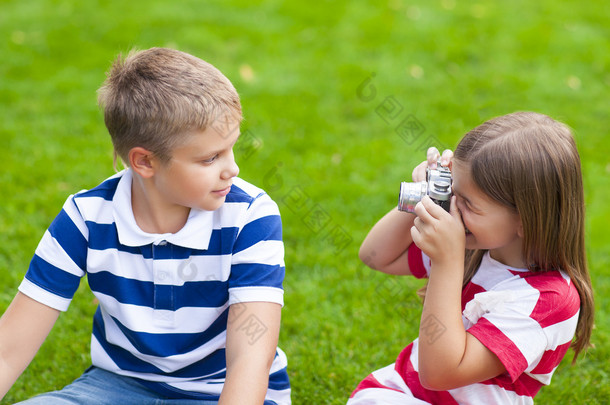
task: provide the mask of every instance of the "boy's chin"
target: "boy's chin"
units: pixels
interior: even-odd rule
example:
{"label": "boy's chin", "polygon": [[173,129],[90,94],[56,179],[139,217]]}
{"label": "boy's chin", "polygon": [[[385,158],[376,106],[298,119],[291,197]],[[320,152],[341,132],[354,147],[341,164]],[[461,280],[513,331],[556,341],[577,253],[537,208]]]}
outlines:
{"label": "boy's chin", "polygon": [[204,211],[214,211],[218,209],[224,205],[226,199],[224,196],[222,199],[218,199],[214,201],[207,202],[198,207],[197,208]]}

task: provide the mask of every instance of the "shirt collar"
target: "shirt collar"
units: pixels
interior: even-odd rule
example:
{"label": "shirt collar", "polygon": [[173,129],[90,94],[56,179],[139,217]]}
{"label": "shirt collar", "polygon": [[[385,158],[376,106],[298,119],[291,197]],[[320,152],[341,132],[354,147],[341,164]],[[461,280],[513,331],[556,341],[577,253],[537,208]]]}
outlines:
{"label": "shirt collar", "polygon": [[141,246],[158,243],[162,241],[166,241],[174,245],[201,250],[207,250],[209,245],[212,232],[215,211],[208,211],[191,209],[188,219],[184,227],[176,233],[158,234],[147,233],[140,229],[135,220],[131,203],[132,172],[130,168],[124,171],[117,187],[113,199],[113,210],[114,220],[116,224],[119,242],[124,245],[129,246]]}

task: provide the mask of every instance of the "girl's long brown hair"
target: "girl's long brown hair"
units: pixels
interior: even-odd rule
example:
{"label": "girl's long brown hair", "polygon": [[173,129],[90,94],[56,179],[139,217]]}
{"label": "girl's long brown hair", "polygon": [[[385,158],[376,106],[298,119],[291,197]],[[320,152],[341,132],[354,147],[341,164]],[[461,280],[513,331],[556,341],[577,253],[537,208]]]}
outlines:
{"label": "girl's long brown hair", "polygon": [[[531,271],[543,271],[560,269],[566,272],[577,289],[580,296],[580,312],[575,337],[572,343],[575,361],[579,353],[589,346],[594,317],[594,304],[591,282],[587,266],[584,235],[584,197],[580,159],[572,134],[568,127],[544,115],[531,112],[518,112],[489,120],[466,134],[456,148],[453,159],[470,165],[472,179],[482,191],[501,204],[517,212],[521,218],[524,234],[523,249],[525,262]],[[464,286],[469,282],[477,270],[485,251],[473,250],[466,252]]]}

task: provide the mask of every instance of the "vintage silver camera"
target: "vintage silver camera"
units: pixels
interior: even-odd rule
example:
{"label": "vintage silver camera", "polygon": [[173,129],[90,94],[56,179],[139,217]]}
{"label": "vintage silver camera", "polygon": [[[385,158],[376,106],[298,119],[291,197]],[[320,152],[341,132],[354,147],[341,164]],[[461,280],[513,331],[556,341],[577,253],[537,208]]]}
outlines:
{"label": "vintage silver camera", "polygon": [[425,195],[429,195],[433,202],[440,206],[449,212],[452,192],[451,189],[452,180],[451,173],[448,167],[442,166],[439,159],[436,170],[428,168],[426,172],[426,181],[418,182],[401,182],[398,205],[398,210],[413,213],[415,206]]}

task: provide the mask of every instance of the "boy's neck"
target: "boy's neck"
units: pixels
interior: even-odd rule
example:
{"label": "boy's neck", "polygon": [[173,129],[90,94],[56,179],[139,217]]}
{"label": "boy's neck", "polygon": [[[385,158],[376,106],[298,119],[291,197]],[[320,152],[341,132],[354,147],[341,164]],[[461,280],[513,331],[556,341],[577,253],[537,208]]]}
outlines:
{"label": "boy's neck", "polygon": [[131,189],[131,201],[134,218],[139,228],[146,233],[159,234],[176,233],[183,228],[187,221],[190,211],[188,207],[167,204],[163,196],[159,195],[156,189],[149,184],[149,179],[143,179],[134,172]]}

